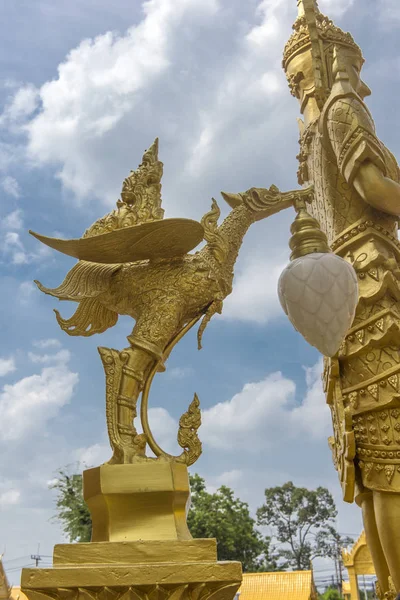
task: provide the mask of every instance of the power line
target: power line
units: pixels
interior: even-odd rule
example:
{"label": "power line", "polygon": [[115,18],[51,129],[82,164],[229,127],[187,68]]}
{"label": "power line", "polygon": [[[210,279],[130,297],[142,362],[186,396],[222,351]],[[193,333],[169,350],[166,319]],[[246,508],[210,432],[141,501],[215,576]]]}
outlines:
{"label": "power line", "polygon": [[21,566],[15,567],[8,569],[7,568],[7,573],[8,573],[12,572],[17,571],[23,568],[33,567],[34,565],[30,563],[29,564],[25,564]]}
{"label": "power line", "polygon": [[6,566],[8,563],[17,561],[22,560],[23,560],[29,557],[29,555],[25,555],[23,556],[17,557],[12,559],[8,559],[3,561],[3,564]]}
{"label": "power line", "polygon": [[40,548],[40,543],[38,543],[38,547],[37,552],[36,554],[31,555],[31,559],[35,561],[35,565],[37,569],[38,566],[40,561],[42,560],[43,556],[39,554]]}

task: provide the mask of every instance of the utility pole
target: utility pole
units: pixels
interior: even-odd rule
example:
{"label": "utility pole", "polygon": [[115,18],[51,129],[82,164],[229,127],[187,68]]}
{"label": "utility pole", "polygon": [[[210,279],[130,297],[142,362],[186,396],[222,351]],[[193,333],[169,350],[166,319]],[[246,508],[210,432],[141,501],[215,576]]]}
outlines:
{"label": "utility pole", "polygon": [[31,560],[35,560],[35,567],[37,568],[39,563],[42,559],[41,555],[39,553],[40,548],[40,544],[39,542],[38,547],[37,554],[32,554],[31,556]]}
{"label": "utility pole", "polygon": [[338,588],[339,581],[338,576],[338,572],[337,557],[336,552],[335,550],[334,564],[336,580],[336,584],[335,586],[337,590]]}
{"label": "utility pole", "polygon": [[367,592],[365,579],[365,575],[363,575],[363,582],[364,594],[365,600],[368,600],[368,596]]}
{"label": "utility pole", "polygon": [[339,588],[340,596],[343,597],[343,591],[342,587],[343,579],[343,574],[342,570],[343,566],[342,561],[342,552],[341,550],[340,537],[337,541],[337,548],[336,546],[337,554],[338,565],[339,577]]}
{"label": "utility pole", "polygon": [[372,598],[375,600],[376,600],[377,596],[376,595],[375,585],[376,584],[372,583],[372,589],[371,587],[372,593]]}

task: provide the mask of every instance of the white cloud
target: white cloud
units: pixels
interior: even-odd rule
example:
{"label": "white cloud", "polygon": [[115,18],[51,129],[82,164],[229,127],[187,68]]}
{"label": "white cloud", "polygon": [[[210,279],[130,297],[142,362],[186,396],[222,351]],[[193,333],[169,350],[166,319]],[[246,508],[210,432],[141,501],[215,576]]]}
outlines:
{"label": "white cloud", "polygon": [[380,21],[383,26],[392,28],[397,26],[400,21],[400,6],[398,0],[379,0],[379,8],[378,13]]}
{"label": "white cloud", "polygon": [[12,264],[19,265],[26,264],[29,262],[28,255],[25,251],[25,249],[20,237],[19,233],[12,231],[7,231],[3,238],[2,247],[2,251],[4,255],[10,257]]}
{"label": "white cloud", "polygon": [[[182,452],[177,443],[178,424],[176,420],[171,416],[167,410],[161,407],[149,408],[148,415],[150,428],[156,441],[163,450],[174,455],[179,454]],[[139,421],[135,423],[138,433],[142,433],[142,429]],[[152,454],[149,449],[149,454]]]}
{"label": "white cloud", "polygon": [[15,79],[11,78],[6,78],[8,79],[4,79],[1,83],[1,86],[5,89],[14,89],[21,86],[21,82]]}
{"label": "white cloud", "polygon": [[281,373],[277,372],[267,376],[264,380],[254,383],[248,383],[244,385],[243,389],[230,400],[218,404],[202,412],[202,426],[200,432],[201,439],[210,446],[226,450],[232,447],[233,439],[236,447],[254,449],[271,445],[283,435],[282,428],[286,428],[285,419],[293,402],[296,388],[294,382],[283,377]]}
{"label": "white cloud", "polygon": [[21,194],[20,189],[20,187],[17,180],[13,177],[9,175],[6,175],[1,181],[1,185],[6,194],[7,194],[15,198],[19,198]]}
{"label": "white cloud", "polygon": [[0,493],[0,508],[3,509],[16,504],[20,501],[21,494],[20,491],[15,489],[13,489]]}
{"label": "white cloud", "polygon": [[56,485],[59,481],[59,479],[57,478],[53,478],[51,479],[46,481],[46,486],[47,488],[51,488]]}
{"label": "white cloud", "polygon": [[62,345],[61,344],[58,340],[53,338],[48,338],[50,339],[45,339],[33,341],[32,345],[40,349],[54,348],[58,348]]}
{"label": "white cloud", "polygon": [[21,239],[21,235],[16,230],[23,229],[22,210],[17,209],[6,216],[1,223],[1,229],[4,230],[4,236],[2,233],[2,240],[0,248],[5,258],[10,259],[12,264],[17,265],[22,265],[31,263],[40,260],[51,254],[51,249],[44,245],[40,245],[36,252],[28,252],[25,248],[24,244]]}
{"label": "white cloud", "polygon": [[320,11],[332,18],[341,16],[355,4],[355,0],[319,0]]}
{"label": "white cloud", "polygon": [[16,371],[15,360],[13,357],[7,358],[9,359],[0,358],[0,377],[5,376],[10,373]]}
{"label": "white cloud", "polygon": [[169,377],[173,379],[183,379],[190,376],[194,374],[194,369],[191,367],[175,367],[170,369],[166,372]]}
{"label": "white cloud", "polygon": [[82,470],[86,468],[94,467],[104,463],[111,458],[112,452],[109,445],[101,444],[96,443],[88,447],[80,448],[74,452],[74,457],[79,465],[79,468]]}
{"label": "white cloud", "polygon": [[10,250],[8,249],[14,248],[23,249],[23,245],[20,239],[20,237],[18,233],[10,231],[7,231],[4,237],[4,247],[5,251]]}
{"label": "white cloud", "polygon": [[207,486],[207,491],[210,493],[215,493],[219,487],[223,485],[235,488],[240,489],[240,485],[243,480],[244,474],[242,470],[238,469],[232,469],[232,470],[224,472],[216,476],[208,478],[206,482]]}
{"label": "white cloud", "polygon": [[38,105],[38,90],[32,84],[28,84],[18,89],[0,117],[0,125],[3,125],[8,122],[13,123],[31,115],[36,109]]}
{"label": "white cloud", "polygon": [[[199,111],[200,123],[199,134],[192,147],[186,169],[188,176],[197,177],[211,168],[217,155],[224,154],[229,165],[230,154],[240,148],[242,157],[251,147],[250,136],[254,147],[255,135],[252,124],[256,115],[271,114],[272,103],[276,103],[277,96],[286,90],[286,84],[281,68],[281,51],[287,14],[287,4],[285,0],[264,0],[257,5],[255,18],[261,23],[253,26],[239,37],[231,50],[233,54],[232,59],[225,67],[211,96],[211,101],[205,102],[205,107]],[[230,145],[225,138],[228,134],[230,138]],[[264,56],[268,56],[267,64]],[[235,129],[240,124],[240,129]]]}
{"label": "white cloud", "polygon": [[31,361],[36,364],[40,364],[59,363],[59,364],[66,363],[70,360],[71,356],[69,350],[63,349],[55,354],[46,354],[42,355],[33,353],[28,351],[28,356]]}
{"label": "white cloud", "polygon": [[330,412],[325,402],[321,381],[322,362],[318,361],[316,365],[305,370],[307,387],[305,396],[298,406],[295,401],[296,383],[282,376],[280,372],[272,373],[261,381],[245,384],[242,390],[231,399],[217,404],[202,412],[202,426],[200,430],[200,436],[204,443],[214,448],[230,450],[233,444],[238,448],[254,451],[279,445],[283,440],[306,435],[312,439],[323,440],[330,434]]}
{"label": "white cloud", "polygon": [[53,234],[53,237],[55,237],[59,239],[67,239],[67,237],[64,233],[57,230],[55,230]]}
{"label": "white cloud", "polygon": [[172,454],[180,454],[182,450],[177,443],[178,423],[169,413],[166,409],[159,407],[149,409],[149,421],[154,437],[163,450]]}
{"label": "white cloud", "polygon": [[232,469],[234,470],[226,471],[224,472],[217,477],[217,482],[221,485],[225,485],[230,486],[235,485],[239,483],[243,475],[243,474],[242,470],[236,469]]}
{"label": "white cloud", "polygon": [[78,374],[70,371],[67,365],[62,363],[43,368],[40,373],[25,377],[11,385],[5,385],[0,393],[0,421],[2,425],[0,437],[1,441],[17,440],[21,439],[32,431],[43,428],[46,422],[56,416],[61,408],[70,402],[75,387],[78,381]]}
{"label": "white cloud", "polygon": [[[217,0],[205,0],[200,3],[196,0],[153,0],[143,4],[144,19],[137,25],[130,28],[124,37],[108,32],[93,39],[87,39],[70,52],[58,69],[58,78],[44,84],[37,93],[40,98],[41,111],[23,126],[29,138],[28,152],[32,160],[40,164],[61,164],[59,175],[65,187],[71,190],[79,197],[94,191],[101,195],[101,180],[105,173],[104,166],[96,165],[95,154],[100,139],[105,139],[117,126],[125,116],[137,111],[143,92],[153,85],[170,68],[171,62],[170,56],[179,37],[177,32],[185,19],[190,24],[193,19],[197,25],[215,15],[218,10]],[[7,108],[4,118],[14,118],[30,114],[36,107],[36,90],[31,86],[26,86],[17,92],[12,103]]]}
{"label": "white cloud", "polygon": [[[256,9],[256,15],[261,18],[260,24],[253,26],[247,35],[246,38],[250,45],[256,48],[262,46],[262,47],[269,46],[271,40],[279,40],[279,35],[281,28],[281,22],[279,18],[288,14],[288,4],[287,0],[261,0]],[[292,13],[294,17],[295,19],[295,13]]]}
{"label": "white cloud", "polygon": [[275,318],[284,314],[279,302],[277,290],[277,284],[281,273],[286,265],[285,261],[276,263],[256,257],[249,256],[246,262],[240,265],[240,269],[235,277],[232,294],[225,300],[221,318],[232,320],[249,321],[264,324]]}
{"label": "white cloud", "polygon": [[23,265],[28,263],[29,262],[28,257],[23,251],[17,251],[13,253],[12,258],[12,263],[15,265]]}
{"label": "white cloud", "polygon": [[[285,133],[295,122],[296,104],[287,92],[286,80],[281,68],[281,52],[295,13],[286,0],[265,0],[258,5],[235,1],[231,4],[214,0],[155,0],[144,4],[144,19],[122,35],[108,33],[84,41],[70,52],[58,69],[58,75],[39,89],[40,108],[21,129],[26,134],[29,163],[42,167],[51,165],[56,169],[64,187],[73,193],[80,202],[91,201],[95,195],[109,206],[116,197],[123,179],[155,137],[160,136],[160,159],[167,160],[162,189],[169,216],[193,216],[208,206],[203,193],[212,194],[216,188],[212,183],[218,172],[219,185],[223,181],[262,175],[267,186],[274,182],[269,179],[286,171],[278,158],[280,150],[285,151]],[[195,184],[203,180],[203,188]],[[201,68],[206,59],[207,68]]]}
{"label": "white cloud", "polygon": [[22,229],[23,225],[22,214],[23,214],[21,209],[17,209],[4,217],[1,222],[1,227],[5,230],[9,230],[13,231]]}
{"label": "white cloud", "polygon": [[306,375],[307,392],[301,405],[293,410],[291,415],[291,419],[295,427],[302,431],[307,435],[314,439],[325,439],[331,434],[332,426],[329,407],[326,404],[325,395],[323,390],[321,374],[323,369],[323,363],[321,358],[313,367],[305,369]]}
{"label": "white cloud", "polygon": [[26,252],[26,251],[19,232],[23,227],[23,211],[20,209],[16,209],[7,215],[2,219],[0,224],[1,234],[1,240],[0,249],[3,255],[6,259],[10,259],[12,264],[17,265],[21,265],[29,263],[37,256]]}
{"label": "white cloud", "polygon": [[23,281],[19,286],[18,290],[19,288],[18,300],[19,300],[21,304],[27,304],[32,296],[32,294],[36,293],[37,289],[36,285],[31,281]]}

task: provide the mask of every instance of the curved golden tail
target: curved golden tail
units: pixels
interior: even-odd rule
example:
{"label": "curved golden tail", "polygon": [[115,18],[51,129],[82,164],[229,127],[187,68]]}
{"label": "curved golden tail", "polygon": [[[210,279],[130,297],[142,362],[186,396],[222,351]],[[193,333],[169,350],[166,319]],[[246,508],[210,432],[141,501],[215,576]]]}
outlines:
{"label": "curved golden tail", "polygon": [[[150,427],[148,419],[148,401],[150,388],[154,377],[159,367],[158,361],[151,370],[145,382],[142,393],[140,417],[143,430],[147,443],[158,459],[162,457],[189,465],[193,464],[197,460],[201,454],[202,446],[197,434],[197,431],[201,424],[200,403],[196,393],[188,409],[188,411],[182,415],[179,422],[178,441],[179,445],[183,448],[183,452],[177,456],[172,455],[166,452],[159,446],[155,440]],[[165,361],[174,347],[180,340],[200,319],[204,315],[199,315],[191,320],[171,341],[166,348],[163,357]]]}

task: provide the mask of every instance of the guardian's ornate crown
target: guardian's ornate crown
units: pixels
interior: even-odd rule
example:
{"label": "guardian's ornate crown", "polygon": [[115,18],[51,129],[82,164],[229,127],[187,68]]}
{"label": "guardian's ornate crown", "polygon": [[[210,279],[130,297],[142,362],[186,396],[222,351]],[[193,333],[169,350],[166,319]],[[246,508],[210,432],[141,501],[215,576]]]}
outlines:
{"label": "guardian's ornate crown", "polygon": [[298,8],[298,16],[293,26],[293,33],[285,46],[282,65],[287,75],[289,85],[292,95],[300,99],[304,100],[300,93],[299,83],[303,77],[303,73],[288,73],[288,65],[293,58],[306,51],[311,50],[311,57],[314,80],[313,88],[308,90],[306,97],[314,96],[321,110],[329,94],[333,83],[332,70],[334,48],[340,47],[353,50],[362,58],[361,50],[349,33],[344,32],[327,17],[322,14],[318,7],[317,0],[297,0]]}
{"label": "guardian's ornate crown", "polygon": [[298,16],[292,28],[294,31],[284,48],[283,63],[283,67],[286,71],[288,65],[291,59],[298,54],[312,47],[312,42],[320,40],[324,45],[339,45],[351,48],[356,51],[362,56],[361,50],[354,40],[350,33],[345,32],[335,25],[332,20],[322,14],[319,9],[317,0],[298,0]]}

